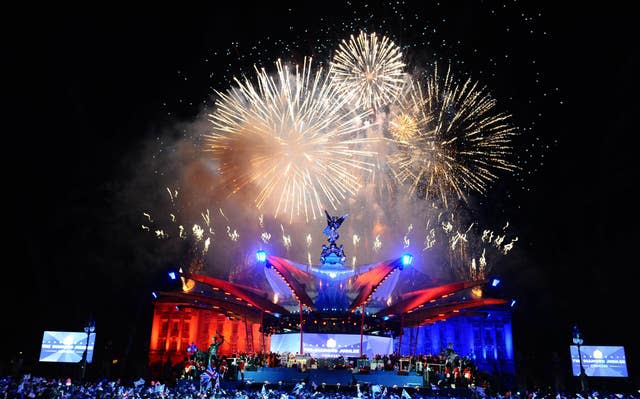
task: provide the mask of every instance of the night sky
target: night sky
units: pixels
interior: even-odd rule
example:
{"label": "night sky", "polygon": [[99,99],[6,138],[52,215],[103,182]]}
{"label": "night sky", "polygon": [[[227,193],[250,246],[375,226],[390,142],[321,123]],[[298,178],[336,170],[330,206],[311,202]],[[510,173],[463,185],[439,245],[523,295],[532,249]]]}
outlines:
{"label": "night sky", "polygon": [[269,65],[277,58],[300,61],[307,54],[327,60],[334,45],[361,29],[388,34],[409,54],[408,63],[451,60],[454,70],[483,83],[523,132],[517,140],[520,174],[502,178],[485,197],[476,199],[482,219],[498,223],[509,219],[520,240],[501,273],[507,294],[518,299],[514,320],[515,346],[530,375],[547,378],[553,352],[557,352],[567,367],[572,324],[578,323],[589,345],[625,345],[630,376],[640,375],[640,346],[632,322],[637,316],[637,271],[638,219],[632,191],[639,177],[632,115],[637,107],[637,29],[630,10],[612,2],[591,6],[543,6],[516,1],[410,2],[333,3],[329,2],[249,5],[231,1],[223,7],[180,9],[98,9],[67,8],[16,10],[3,16],[3,58],[9,62],[4,138],[5,204],[5,290],[5,341],[0,350],[2,364],[23,350],[25,365],[36,364],[43,330],[81,330],[90,313],[97,321],[98,350],[111,340],[114,357],[128,357],[131,364],[143,357],[149,335],[151,315],[150,292],[158,287],[173,259],[163,259],[153,240],[140,231],[140,216],[149,202],[164,194],[164,171],[152,163],[167,143],[190,136],[204,110],[212,107],[214,90],[227,90],[232,77],[249,71],[255,63]]}

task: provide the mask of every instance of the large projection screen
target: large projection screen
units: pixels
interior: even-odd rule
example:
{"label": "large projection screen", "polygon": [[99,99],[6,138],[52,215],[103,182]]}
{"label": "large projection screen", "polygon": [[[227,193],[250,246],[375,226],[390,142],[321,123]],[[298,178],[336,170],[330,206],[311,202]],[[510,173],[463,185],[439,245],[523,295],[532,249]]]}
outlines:
{"label": "large projection screen", "polygon": [[[333,334],[305,333],[303,338],[304,348],[304,353],[316,358],[356,357],[360,355],[360,335],[355,334]],[[377,354],[383,355],[393,353],[393,338],[368,335],[363,335],[363,353],[372,358]],[[280,352],[299,353],[300,349],[300,334],[296,333],[290,334],[277,334],[271,335],[271,344],[270,348],[271,352]]]}
{"label": "large projection screen", "polygon": [[[580,351],[582,355],[582,362],[587,376],[592,377],[628,377],[624,347],[620,346],[581,346]],[[573,376],[580,376],[580,360],[577,346],[571,344],[570,348]]]}
{"label": "large projection screen", "polygon": [[39,360],[41,362],[51,362],[78,363],[82,360],[83,352],[87,349],[87,362],[91,364],[92,360],[95,340],[95,333],[91,333],[89,337],[89,343],[87,348],[87,334],[84,332],[47,331],[46,331],[43,335]]}

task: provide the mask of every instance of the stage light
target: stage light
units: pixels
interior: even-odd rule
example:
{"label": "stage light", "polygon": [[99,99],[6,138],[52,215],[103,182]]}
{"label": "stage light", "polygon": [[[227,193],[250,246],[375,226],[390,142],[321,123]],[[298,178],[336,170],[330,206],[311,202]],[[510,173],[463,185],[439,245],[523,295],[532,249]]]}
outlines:
{"label": "stage light", "polygon": [[258,262],[265,262],[266,260],[266,253],[264,250],[260,250],[256,252],[256,258]]}
{"label": "stage light", "polygon": [[158,298],[158,294],[155,292],[153,292],[151,293],[154,299],[157,299]]}
{"label": "stage light", "polygon": [[402,255],[402,264],[403,266],[407,266],[411,265],[413,257],[411,254],[406,254]]}
{"label": "stage light", "polygon": [[496,287],[500,284],[501,280],[497,278],[494,278],[491,283],[492,287]]}
{"label": "stage light", "polygon": [[516,303],[516,300],[514,299],[512,299],[510,305],[512,307],[514,307]]}
{"label": "stage light", "polygon": [[168,272],[168,275],[171,280],[175,280],[177,279],[177,275],[175,271],[172,271]]}
{"label": "stage light", "polygon": [[384,320],[386,321],[389,320],[390,317],[388,316],[384,316],[383,319]]}

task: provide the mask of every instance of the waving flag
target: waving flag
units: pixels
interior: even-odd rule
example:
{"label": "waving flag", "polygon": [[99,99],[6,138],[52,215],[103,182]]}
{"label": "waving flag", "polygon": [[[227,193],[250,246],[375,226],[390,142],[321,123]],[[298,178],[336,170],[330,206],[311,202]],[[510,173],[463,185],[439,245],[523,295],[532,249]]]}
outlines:
{"label": "waving flag", "polygon": [[209,365],[206,370],[202,373],[200,377],[201,381],[201,385],[203,384],[207,385],[207,386],[211,384],[212,380],[217,380],[218,376],[218,374],[215,369],[210,366],[212,365]]}

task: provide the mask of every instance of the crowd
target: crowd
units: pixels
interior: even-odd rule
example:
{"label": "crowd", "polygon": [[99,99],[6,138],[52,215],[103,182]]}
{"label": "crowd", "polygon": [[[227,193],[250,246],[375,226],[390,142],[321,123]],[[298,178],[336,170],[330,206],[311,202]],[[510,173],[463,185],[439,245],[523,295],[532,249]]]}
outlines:
{"label": "crowd", "polygon": [[7,376],[0,378],[0,399],[7,399],[156,399],[344,399],[424,399],[437,397],[479,399],[640,399],[640,393],[616,393],[592,391],[588,393],[576,394],[559,393],[548,390],[538,390],[522,392],[508,392],[491,394],[480,388],[444,393],[439,393],[435,386],[428,390],[420,388],[386,387],[377,385],[367,386],[357,384],[342,387],[312,382],[298,382],[294,384],[240,384],[202,387],[194,381],[175,381],[172,385],[154,381],[137,380],[126,383],[120,380],[111,381],[103,380],[93,382],[77,383],[68,378],[62,379],[25,376]]}

